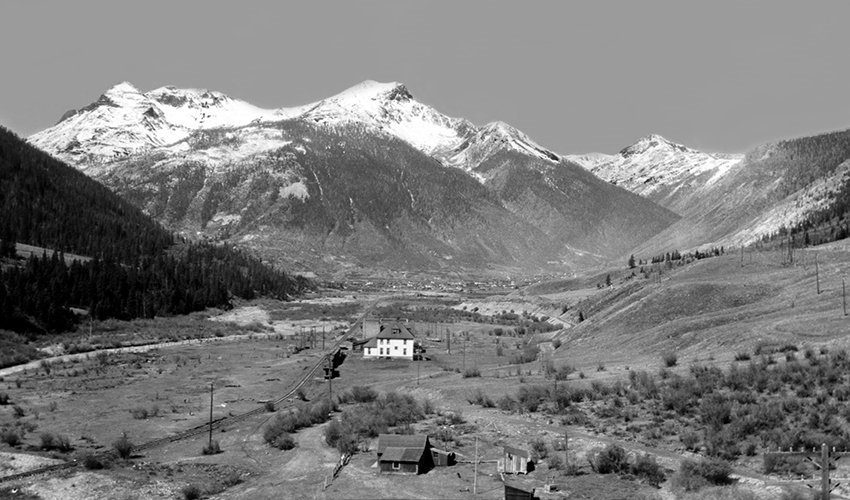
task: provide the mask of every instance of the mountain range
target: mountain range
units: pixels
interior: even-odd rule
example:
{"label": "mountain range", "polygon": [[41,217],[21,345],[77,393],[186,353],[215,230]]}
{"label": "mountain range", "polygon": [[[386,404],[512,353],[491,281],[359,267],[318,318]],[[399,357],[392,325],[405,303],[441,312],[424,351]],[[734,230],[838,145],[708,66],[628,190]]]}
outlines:
{"label": "mountain range", "polygon": [[30,142],[73,165],[103,183],[173,229],[197,237],[238,242],[261,252],[266,257],[295,267],[320,268],[522,268],[569,267],[617,257],[672,224],[678,217],[668,209],[602,180],[576,164],[544,148],[513,127],[499,121],[478,128],[467,120],[449,117],[415,100],[402,84],[365,82],[319,102],[295,108],[262,109],[213,91],[165,87],[144,93],[127,83],[118,84],[82,110],[68,112],[59,123],[29,138]]}
{"label": "mountain range", "polygon": [[701,152],[652,134],[614,154],[564,155],[551,151],[503,121],[477,126],[466,119],[449,117],[415,99],[403,84],[366,81],[322,101],[291,108],[263,109],[214,91],[163,87],[144,93],[128,83],[117,84],[84,108],[67,112],[57,124],[28,138],[31,143],[97,179],[171,229],[195,238],[229,241],[255,249],[267,259],[295,268],[318,270],[521,270],[571,270],[636,253],[644,255],[709,245],[743,245],[807,220],[812,214],[833,207],[848,179],[846,132],[763,145],[744,155]]}

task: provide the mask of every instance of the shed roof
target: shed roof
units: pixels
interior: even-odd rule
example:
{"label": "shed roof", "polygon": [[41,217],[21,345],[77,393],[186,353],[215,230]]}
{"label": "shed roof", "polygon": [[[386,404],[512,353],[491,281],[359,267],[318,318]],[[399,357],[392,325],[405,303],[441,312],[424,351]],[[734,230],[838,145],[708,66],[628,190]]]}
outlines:
{"label": "shed roof", "polygon": [[389,461],[394,462],[415,463],[419,462],[424,452],[424,448],[418,447],[386,447],[380,458],[380,461],[385,462]]}
{"label": "shed roof", "polygon": [[503,449],[505,453],[509,453],[513,455],[523,457],[528,459],[530,455],[528,450],[526,450],[505,445]]}
{"label": "shed roof", "polygon": [[377,454],[382,455],[386,449],[391,447],[396,448],[417,448],[423,451],[426,445],[430,445],[429,440],[427,435],[406,435],[384,434],[380,434],[378,440],[378,447]]}

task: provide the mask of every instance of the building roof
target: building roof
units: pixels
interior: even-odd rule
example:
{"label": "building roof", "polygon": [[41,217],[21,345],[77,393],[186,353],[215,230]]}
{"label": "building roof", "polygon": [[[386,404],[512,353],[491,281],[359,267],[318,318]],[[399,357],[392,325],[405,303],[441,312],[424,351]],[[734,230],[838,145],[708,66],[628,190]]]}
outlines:
{"label": "building roof", "polygon": [[388,322],[380,326],[379,333],[375,338],[386,339],[416,339],[406,324],[398,322]]}
{"label": "building roof", "polygon": [[425,449],[426,446],[430,445],[429,440],[427,435],[406,435],[384,434],[380,434],[378,440],[378,447],[377,454],[382,455],[387,448],[416,448],[420,450],[420,452]]}
{"label": "building roof", "polygon": [[505,453],[509,453],[513,455],[523,457],[528,459],[530,455],[528,450],[521,449],[512,447],[507,445],[503,447]]}
{"label": "building roof", "polygon": [[415,463],[419,462],[425,449],[421,447],[386,447],[380,458],[380,461],[385,462],[392,462]]}
{"label": "building roof", "polygon": [[373,337],[374,338],[371,338],[363,344],[363,348],[372,348],[377,347],[377,338]]}

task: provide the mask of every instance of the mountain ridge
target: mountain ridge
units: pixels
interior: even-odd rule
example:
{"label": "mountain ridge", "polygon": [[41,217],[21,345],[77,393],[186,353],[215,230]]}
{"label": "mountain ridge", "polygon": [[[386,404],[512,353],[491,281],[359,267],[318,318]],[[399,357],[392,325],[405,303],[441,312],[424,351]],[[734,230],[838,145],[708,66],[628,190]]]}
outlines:
{"label": "mountain ridge", "polygon": [[[366,81],[325,99],[296,108],[262,109],[213,91],[165,86],[143,94],[130,84],[118,84],[85,110],[30,138],[31,143],[74,163],[176,230],[189,231],[192,237],[233,238],[243,242],[275,241],[301,255],[329,251],[341,260],[356,254],[358,261],[378,265],[365,249],[389,261],[441,268],[459,262],[539,268],[547,263],[569,267],[589,259],[610,258],[667,227],[678,218],[672,212],[585,173],[581,167],[540,145],[518,129],[499,121],[479,127],[462,118],[453,118],[415,100],[404,84]],[[413,164],[433,174],[436,184],[443,174],[436,166],[463,174],[441,190],[456,190],[471,198],[452,218],[434,217],[437,212],[417,212],[403,199],[448,198],[421,182],[412,190],[385,162],[392,162],[392,155],[407,159],[398,171],[411,178]],[[322,175],[329,155],[338,163],[330,170],[344,178],[346,165],[376,184],[353,191]],[[353,209],[366,203],[384,207],[390,214],[353,221]],[[399,198],[387,204],[360,198],[380,185],[380,191]],[[303,213],[307,205],[329,224],[319,227]],[[488,220],[497,231],[485,230],[477,220]],[[466,186],[467,179],[483,187],[482,191]],[[348,192],[347,199],[335,201],[340,192]],[[521,239],[537,241],[536,250]],[[276,223],[259,224],[258,218]]]}

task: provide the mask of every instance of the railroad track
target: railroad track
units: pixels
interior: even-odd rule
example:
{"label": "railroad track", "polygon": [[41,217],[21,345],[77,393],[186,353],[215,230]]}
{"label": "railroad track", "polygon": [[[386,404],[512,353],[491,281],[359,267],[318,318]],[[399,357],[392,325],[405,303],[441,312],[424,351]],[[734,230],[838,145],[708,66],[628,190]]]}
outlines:
{"label": "railroad track", "polygon": [[[209,423],[202,424],[180,432],[133,446],[132,451],[144,451],[187,439],[209,432],[211,427],[215,429],[234,424],[268,412],[264,405],[252,410],[239,414],[219,418]],[[276,408],[296,395],[298,391],[312,379],[316,372],[326,364],[328,357],[336,353],[343,341],[351,335],[376,305],[377,301],[371,305],[367,309],[343,335],[331,346],[330,350],[322,355],[319,359],[298,381],[287,393],[273,400]],[[37,475],[75,468],[81,464],[75,460],[47,466],[11,475],[0,477],[0,483],[8,482]],[[113,451],[107,451],[96,456],[101,460],[108,460],[117,458],[117,453]]]}

